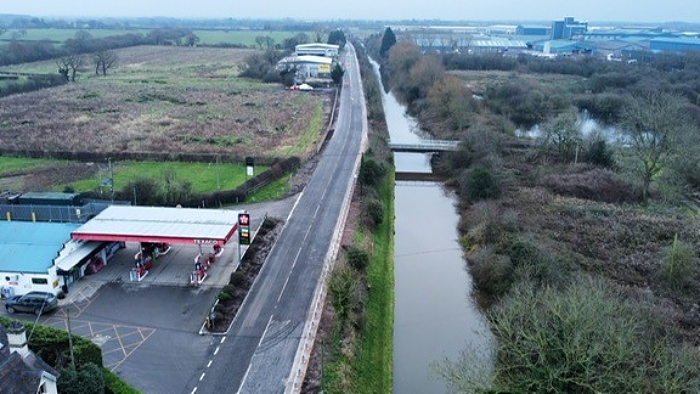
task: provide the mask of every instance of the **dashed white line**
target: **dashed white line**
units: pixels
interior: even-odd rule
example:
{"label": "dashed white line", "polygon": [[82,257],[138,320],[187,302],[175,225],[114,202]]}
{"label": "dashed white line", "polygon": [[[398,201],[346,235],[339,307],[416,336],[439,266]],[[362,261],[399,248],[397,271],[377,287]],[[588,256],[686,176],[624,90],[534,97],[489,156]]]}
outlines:
{"label": "dashed white line", "polygon": [[[246,380],[252,366],[252,358],[250,362],[237,391],[238,392],[235,393],[240,394],[244,384]],[[272,320],[273,319],[273,315],[271,315],[269,320],[263,333],[257,346],[257,348],[259,348],[261,343],[262,343],[269,328]]]}
{"label": "dashed white line", "polygon": [[226,339],[226,336],[223,336],[220,342],[220,344],[223,344]]}
{"label": "dashed white line", "polygon": [[195,394],[197,392],[198,388],[196,387],[195,386],[191,392],[191,394]]}
{"label": "dashed white line", "polygon": [[214,355],[217,355],[220,349],[220,347],[217,347],[214,352]]}
{"label": "dashed white line", "polygon": [[199,381],[202,381],[206,374],[205,372],[203,373],[202,373],[199,379]]}
{"label": "dashed white line", "polygon": [[214,360],[210,360],[207,365],[207,369],[208,368],[212,365],[213,361]]}

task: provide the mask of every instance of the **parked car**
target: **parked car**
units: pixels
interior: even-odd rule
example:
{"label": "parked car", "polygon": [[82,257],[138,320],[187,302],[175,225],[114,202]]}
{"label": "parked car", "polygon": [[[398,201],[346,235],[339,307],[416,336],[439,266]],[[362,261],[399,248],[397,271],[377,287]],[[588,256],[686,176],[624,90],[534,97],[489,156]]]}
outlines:
{"label": "parked car", "polygon": [[37,315],[54,310],[58,305],[58,299],[53,293],[35,291],[20,295],[11,297],[5,300],[5,306],[8,313],[12,314],[16,312],[24,312],[33,313]]}

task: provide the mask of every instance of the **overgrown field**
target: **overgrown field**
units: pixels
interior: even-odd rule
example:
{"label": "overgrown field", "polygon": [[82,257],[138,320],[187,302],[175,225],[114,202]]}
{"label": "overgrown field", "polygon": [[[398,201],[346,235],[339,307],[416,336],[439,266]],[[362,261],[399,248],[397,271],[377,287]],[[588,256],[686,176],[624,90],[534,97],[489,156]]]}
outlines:
{"label": "overgrown field", "polygon": [[[325,107],[329,105],[330,95],[316,92],[311,94],[282,90],[276,85],[266,85],[236,77],[242,60],[252,50],[184,47],[141,46],[116,51],[119,59],[117,67],[109,71],[107,77],[97,77],[89,65],[78,76],[78,82],[59,87],[0,99],[0,146],[7,151],[24,151],[147,152],[213,153],[238,157],[248,156],[273,157],[303,156],[311,152],[315,143],[321,138]],[[56,72],[55,62],[38,62],[5,69],[16,72]]]}

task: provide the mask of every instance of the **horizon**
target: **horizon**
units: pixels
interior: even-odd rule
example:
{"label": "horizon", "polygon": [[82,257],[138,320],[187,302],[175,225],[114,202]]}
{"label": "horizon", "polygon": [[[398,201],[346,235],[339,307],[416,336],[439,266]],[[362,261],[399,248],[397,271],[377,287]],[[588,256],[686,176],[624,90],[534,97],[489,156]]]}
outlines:
{"label": "horizon", "polygon": [[488,4],[472,0],[435,0],[429,1],[407,0],[400,5],[372,0],[355,0],[352,4],[343,2],[334,4],[311,0],[291,6],[287,0],[267,0],[264,5],[245,2],[234,2],[218,0],[200,0],[195,4],[179,0],[104,0],[90,4],[84,0],[4,0],[2,14],[46,18],[98,18],[102,19],[165,18],[203,20],[211,19],[258,20],[339,21],[440,21],[451,22],[468,21],[486,23],[509,21],[530,22],[560,20],[569,15],[577,20],[599,23],[633,23],[638,24],[680,23],[695,24],[700,23],[700,2],[689,3],[685,0],[666,0],[661,7],[655,0],[639,0],[633,4],[616,0],[590,0],[585,3],[562,4],[560,0],[533,0],[524,5],[516,0],[491,0]]}

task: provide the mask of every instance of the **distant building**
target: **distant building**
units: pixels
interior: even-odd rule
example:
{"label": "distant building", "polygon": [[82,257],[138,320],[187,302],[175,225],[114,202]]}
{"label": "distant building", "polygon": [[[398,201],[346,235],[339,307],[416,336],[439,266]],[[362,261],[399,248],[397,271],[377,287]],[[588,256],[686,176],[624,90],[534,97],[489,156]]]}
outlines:
{"label": "distant building", "polygon": [[566,40],[550,40],[539,42],[534,44],[533,49],[541,52],[545,54],[560,55],[588,53],[592,51],[592,47],[581,42]]}
{"label": "distant building", "polygon": [[586,33],[588,26],[588,22],[581,22],[577,21],[572,17],[567,17],[560,21],[554,21],[552,24],[551,38],[554,40],[564,39],[569,40],[573,38],[574,36],[579,35]]}
{"label": "distant building", "polygon": [[533,36],[549,36],[551,33],[551,26],[533,25],[518,25],[516,29],[516,35]]}
{"label": "distant building", "polygon": [[299,83],[306,82],[310,80],[319,80],[330,81],[333,59],[329,57],[306,55],[301,56],[290,56],[284,58],[278,62],[276,67],[278,71],[291,70],[295,70],[296,74],[295,83]]}
{"label": "distant building", "polygon": [[328,57],[337,57],[339,52],[339,45],[316,43],[311,43],[309,44],[300,44],[295,47],[295,52],[297,56],[307,56],[305,55]]}
{"label": "distant building", "polygon": [[0,392],[10,394],[57,394],[57,380],[60,374],[28,349],[26,333],[24,327],[21,323],[15,321],[6,329],[0,324]]}
{"label": "distant building", "polygon": [[676,52],[681,53],[683,52],[700,51],[700,39],[696,38],[656,38],[650,40],[650,51]]}

